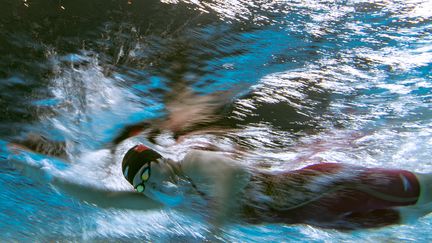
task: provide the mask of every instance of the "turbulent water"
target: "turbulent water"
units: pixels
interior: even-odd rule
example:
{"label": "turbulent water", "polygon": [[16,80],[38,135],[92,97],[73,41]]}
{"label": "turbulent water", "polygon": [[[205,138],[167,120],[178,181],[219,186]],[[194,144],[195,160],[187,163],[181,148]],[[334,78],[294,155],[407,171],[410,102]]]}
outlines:
{"label": "turbulent water", "polygon": [[[126,126],[140,121],[166,117],[176,106],[195,107],[184,99],[223,105],[223,109],[217,109],[204,129],[217,129],[225,132],[211,135],[201,134],[183,138],[176,144],[170,133],[165,131],[156,139],[160,149],[172,157],[180,156],[192,144],[205,141],[222,148],[239,148],[247,154],[243,163],[271,170],[288,170],[323,161],[346,163],[374,167],[399,168],[420,172],[432,172],[432,73],[432,1],[428,0],[363,0],[328,1],[286,0],[208,0],[1,0],[0,5],[0,136],[2,143],[33,133],[40,133],[52,139],[66,142],[70,164],[61,172],[70,178],[116,189],[128,188],[119,168],[122,148],[111,163],[106,145]],[[0,167],[0,240],[5,241],[112,241],[198,242],[209,240],[208,224],[197,216],[184,215],[170,210],[147,212],[102,209],[83,203],[40,181],[24,176],[16,167],[8,154],[3,152]],[[230,225],[223,229],[220,240],[229,242],[334,241],[432,241],[432,219],[427,216],[409,224],[350,232],[326,230],[305,225]],[[55,158],[38,158],[49,164],[56,164]]]}

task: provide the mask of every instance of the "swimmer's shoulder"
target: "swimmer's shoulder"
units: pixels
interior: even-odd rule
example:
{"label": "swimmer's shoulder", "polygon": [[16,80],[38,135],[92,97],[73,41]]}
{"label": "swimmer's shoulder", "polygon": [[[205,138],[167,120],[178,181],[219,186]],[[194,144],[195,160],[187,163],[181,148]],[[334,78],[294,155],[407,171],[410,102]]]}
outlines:
{"label": "swimmer's shoulder", "polygon": [[193,179],[201,179],[202,181],[203,177],[209,178],[217,178],[221,179],[227,176],[235,177],[241,185],[245,185],[249,180],[251,176],[249,171],[246,166],[241,165],[239,162],[230,157],[230,155],[224,152],[209,151],[199,150],[190,150],[184,158],[181,163],[181,167],[184,173]]}

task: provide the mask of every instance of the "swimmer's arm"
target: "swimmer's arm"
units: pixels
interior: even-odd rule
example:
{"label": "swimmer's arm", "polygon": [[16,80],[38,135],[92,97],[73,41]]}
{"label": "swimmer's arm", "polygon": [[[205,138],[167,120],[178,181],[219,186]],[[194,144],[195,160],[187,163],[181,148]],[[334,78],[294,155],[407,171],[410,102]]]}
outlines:
{"label": "swimmer's arm", "polygon": [[106,189],[100,188],[87,184],[80,184],[80,183],[68,180],[61,175],[61,167],[66,166],[60,161],[48,161],[37,156],[39,155],[8,145],[10,154],[5,158],[13,163],[14,167],[20,171],[25,176],[41,183],[45,184],[49,184],[60,190],[62,192],[84,202],[96,205],[102,208],[132,209],[137,210],[151,210],[163,208],[163,204],[155,201],[141,194],[130,191],[113,191]]}
{"label": "swimmer's arm", "polygon": [[91,185],[81,184],[65,180],[61,178],[54,178],[51,184],[62,191],[69,195],[86,203],[93,204],[99,207],[104,208],[126,209],[139,210],[154,210],[163,208],[165,206],[163,204],[153,200],[140,193],[129,191],[113,191],[101,188],[98,188]]}
{"label": "swimmer's arm", "polygon": [[145,131],[145,130],[150,129],[149,140],[154,143],[154,136],[158,133],[158,129],[151,129],[152,125],[151,121],[143,121],[141,122],[125,126],[113,139],[107,146],[107,147],[113,149],[111,150],[115,150],[116,146],[126,140],[130,138],[138,135]]}
{"label": "swimmer's arm", "polygon": [[206,151],[193,150],[187,154],[181,165],[183,172],[194,182],[198,189],[202,188],[201,185],[207,185],[210,190],[208,193],[213,199],[215,204],[213,209],[215,214],[212,220],[214,225],[218,226],[226,220],[238,202],[237,200],[239,194],[249,182],[250,174],[245,168],[223,153]]}

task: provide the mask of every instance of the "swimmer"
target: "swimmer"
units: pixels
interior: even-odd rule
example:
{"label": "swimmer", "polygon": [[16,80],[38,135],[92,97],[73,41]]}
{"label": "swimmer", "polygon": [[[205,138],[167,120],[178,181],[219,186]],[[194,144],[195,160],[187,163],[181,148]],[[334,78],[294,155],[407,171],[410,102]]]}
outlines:
{"label": "swimmer", "polygon": [[231,220],[240,219],[249,223],[277,223],[294,224],[303,223],[325,228],[344,229],[371,228],[406,222],[410,218],[430,213],[432,174],[418,174],[403,170],[397,170],[357,167],[335,163],[322,163],[287,172],[265,172],[245,167],[222,152],[192,150],[178,163],[162,157],[158,152],[141,144],[133,147],[124,156],[122,164],[123,175],[136,191],[161,203],[161,199],[171,197],[169,187],[173,185],[182,186],[181,194],[199,197],[212,209],[212,223],[219,224]]}
{"label": "swimmer", "polygon": [[405,170],[368,168],[336,163],[320,163],[292,171],[282,172],[268,172],[242,165],[228,153],[202,150],[190,150],[183,159],[177,162],[164,157],[156,151],[142,144],[138,144],[127,151],[122,160],[122,170],[124,177],[131,185],[131,191],[115,191],[70,181],[49,171],[49,167],[39,167],[33,169],[40,169],[49,174],[50,183],[68,194],[88,203],[104,208],[143,210],[156,210],[170,207],[181,211],[190,210],[203,214],[215,229],[229,222],[245,222],[253,224],[267,223],[306,224],[326,228],[345,230],[380,227],[407,222],[424,215],[432,211],[432,174],[413,173]]}

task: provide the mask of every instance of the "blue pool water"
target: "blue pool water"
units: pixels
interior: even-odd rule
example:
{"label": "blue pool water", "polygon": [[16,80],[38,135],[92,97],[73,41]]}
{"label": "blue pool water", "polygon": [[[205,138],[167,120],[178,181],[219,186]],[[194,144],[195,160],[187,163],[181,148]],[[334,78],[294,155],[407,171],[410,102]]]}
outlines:
{"label": "blue pool water", "polygon": [[[141,212],[98,208],[81,202],[44,183],[43,178],[30,177],[18,167],[16,161],[35,162],[54,167],[61,175],[71,179],[117,190],[129,189],[119,169],[122,152],[135,141],[127,142],[112,159],[106,146],[124,126],[140,121],[165,117],[172,104],[181,104],[184,93],[192,92],[226,106],[213,123],[226,134],[192,136],[175,145],[169,133],[165,132],[157,140],[162,150],[174,158],[184,153],[191,144],[206,141],[221,147],[239,146],[249,154],[243,163],[272,170],[288,170],[323,161],[346,163],[374,167],[399,168],[420,172],[432,172],[432,73],[432,1],[428,0],[263,1],[230,0],[212,1],[186,0],[67,0],[57,1],[3,0],[0,4],[0,186],[0,241],[104,241],[200,242],[216,240],[209,235],[207,223],[198,216],[183,214],[168,209],[154,212]],[[255,225],[237,224],[225,226],[219,239],[228,242],[325,242],[432,241],[432,217],[426,216],[407,224],[376,229],[347,232],[317,228],[306,225]],[[51,139],[66,141],[70,164],[44,156],[17,157],[6,150],[4,143],[31,132],[43,134]]]}

